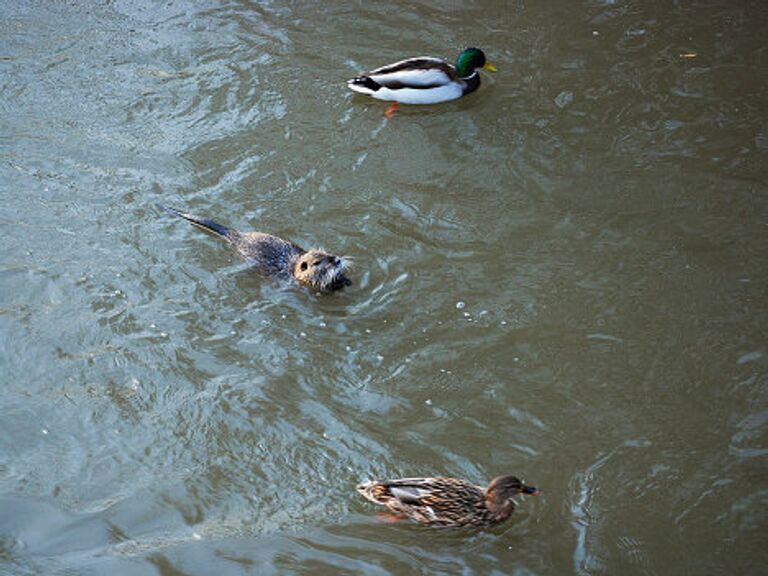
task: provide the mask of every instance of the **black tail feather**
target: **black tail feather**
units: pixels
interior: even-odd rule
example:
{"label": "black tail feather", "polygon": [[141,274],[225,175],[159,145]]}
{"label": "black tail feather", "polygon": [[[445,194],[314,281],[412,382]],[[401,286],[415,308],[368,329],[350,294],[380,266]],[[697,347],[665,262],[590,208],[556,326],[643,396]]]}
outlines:
{"label": "black tail feather", "polygon": [[161,204],[157,204],[158,207],[174,215],[182,218],[202,228],[226,238],[229,238],[231,234],[231,230],[225,226],[207,218],[203,218],[192,215]]}
{"label": "black tail feather", "polygon": [[353,84],[365,87],[373,91],[378,91],[382,86],[376,82],[368,76],[359,76],[354,78],[351,82]]}

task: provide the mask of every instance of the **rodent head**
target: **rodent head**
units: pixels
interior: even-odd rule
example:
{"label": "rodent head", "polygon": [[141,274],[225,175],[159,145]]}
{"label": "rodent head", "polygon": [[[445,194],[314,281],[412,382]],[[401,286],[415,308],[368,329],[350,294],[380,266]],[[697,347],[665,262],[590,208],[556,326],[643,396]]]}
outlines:
{"label": "rodent head", "polygon": [[351,285],[351,281],[343,274],[347,264],[343,258],[314,249],[301,254],[296,260],[293,269],[293,275],[298,282],[312,289],[322,292],[330,292],[341,289],[345,286]]}

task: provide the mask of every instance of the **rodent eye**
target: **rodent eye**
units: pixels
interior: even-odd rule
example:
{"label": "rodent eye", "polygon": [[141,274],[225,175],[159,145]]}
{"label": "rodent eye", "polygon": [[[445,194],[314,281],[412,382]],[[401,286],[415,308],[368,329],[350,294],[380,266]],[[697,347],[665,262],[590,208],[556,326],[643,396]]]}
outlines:
{"label": "rodent eye", "polygon": [[300,268],[302,271],[306,270],[308,266],[306,261],[305,261],[301,263]]}

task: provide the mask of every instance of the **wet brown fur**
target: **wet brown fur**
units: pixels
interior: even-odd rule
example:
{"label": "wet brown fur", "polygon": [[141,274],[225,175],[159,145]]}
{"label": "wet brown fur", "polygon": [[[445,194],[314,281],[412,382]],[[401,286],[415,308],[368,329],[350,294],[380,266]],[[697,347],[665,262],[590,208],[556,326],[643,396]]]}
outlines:
{"label": "wet brown fur", "polygon": [[258,232],[241,232],[227,227],[208,219],[195,216],[166,206],[157,205],[161,208],[227,240],[236,252],[265,276],[287,279],[293,278],[300,284],[321,292],[331,292],[352,284],[344,274],[345,260],[339,257],[318,249],[305,250],[293,243],[270,234]]}

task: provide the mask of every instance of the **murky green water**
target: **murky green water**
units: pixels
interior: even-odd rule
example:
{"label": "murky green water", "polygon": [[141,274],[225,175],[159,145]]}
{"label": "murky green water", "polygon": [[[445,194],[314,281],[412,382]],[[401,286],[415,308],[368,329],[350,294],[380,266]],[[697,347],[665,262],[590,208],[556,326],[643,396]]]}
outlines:
{"label": "murky green water", "polygon": [[[757,574],[765,570],[768,509],[768,97],[767,7],[764,2],[574,2],[349,4],[208,2],[7,2],[0,5],[0,354],[0,573],[36,574]],[[544,489],[542,496],[525,500],[510,522],[484,532],[439,531],[373,520],[374,509],[353,491],[357,481],[378,476],[453,475],[480,482],[511,472]],[[160,201],[245,229],[259,229],[356,257],[355,286],[339,295],[320,297],[266,281],[251,273],[218,241],[154,209]],[[438,107],[400,108],[391,122],[382,117],[385,104],[352,95],[343,82],[357,72],[410,55],[453,56],[470,43],[482,47],[499,69],[472,97]]]}

